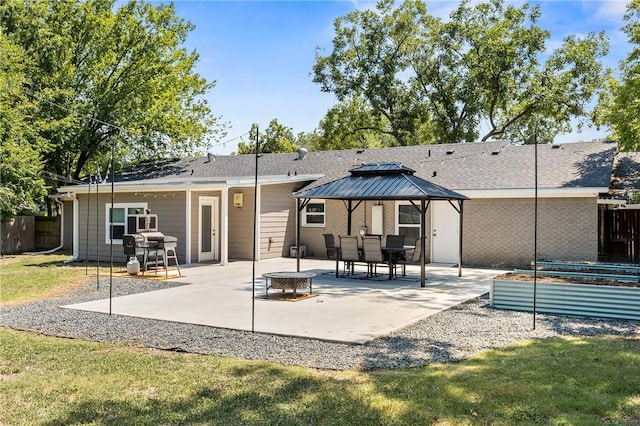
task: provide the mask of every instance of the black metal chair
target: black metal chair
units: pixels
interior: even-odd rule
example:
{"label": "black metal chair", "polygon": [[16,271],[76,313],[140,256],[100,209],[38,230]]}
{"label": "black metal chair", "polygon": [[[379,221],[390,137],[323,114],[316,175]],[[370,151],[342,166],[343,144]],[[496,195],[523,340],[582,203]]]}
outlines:
{"label": "black metal chair", "polygon": [[323,233],[326,251],[326,255],[328,259],[336,260],[336,259],[338,255],[338,248],[335,244],[335,238],[333,234],[331,234],[325,233],[324,235]]}
{"label": "black metal chair", "polygon": [[[421,249],[421,238],[418,238],[415,242],[415,247],[409,256],[405,259],[398,262],[399,265],[402,265],[402,275],[406,277],[406,265],[420,265]],[[425,241],[426,243],[426,236]]]}
{"label": "black metal chair", "polygon": [[394,248],[403,248],[404,246],[405,239],[405,235],[387,235],[386,238],[385,247]]}
{"label": "black metal chair", "polygon": [[[398,249],[403,249],[405,242],[405,235],[386,235],[385,248]],[[391,262],[395,265],[400,263],[406,260],[406,257],[404,251],[396,252],[392,253],[392,257]]]}

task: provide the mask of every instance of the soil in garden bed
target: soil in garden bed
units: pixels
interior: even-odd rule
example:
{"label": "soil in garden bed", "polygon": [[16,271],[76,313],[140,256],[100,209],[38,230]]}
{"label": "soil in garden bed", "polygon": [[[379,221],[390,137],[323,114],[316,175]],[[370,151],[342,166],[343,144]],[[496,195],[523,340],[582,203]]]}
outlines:
{"label": "soil in garden bed", "polygon": [[[567,277],[560,277],[548,275],[539,275],[536,280],[543,282],[565,283],[582,284],[605,285],[629,287],[640,287],[640,283],[636,282],[624,282],[599,278],[597,279],[589,278]],[[527,274],[507,273],[493,278],[496,279],[522,281],[533,281],[533,276]],[[544,270],[548,272],[548,269]]]}

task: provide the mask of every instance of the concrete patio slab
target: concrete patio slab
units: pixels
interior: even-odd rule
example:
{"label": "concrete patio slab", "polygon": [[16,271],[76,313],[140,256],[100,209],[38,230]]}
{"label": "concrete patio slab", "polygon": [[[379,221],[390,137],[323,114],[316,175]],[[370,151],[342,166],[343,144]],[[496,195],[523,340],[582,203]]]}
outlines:
{"label": "concrete patio slab", "polygon": [[[356,344],[363,344],[446,309],[489,292],[490,278],[504,271],[463,268],[462,278],[457,276],[457,268],[446,265],[427,265],[427,287],[420,288],[417,268],[408,268],[408,278],[393,280],[379,279],[335,278],[335,262],[323,260],[301,259],[301,270],[314,272],[318,275],[313,280],[313,293],[318,296],[294,302],[254,298],[253,264],[249,262],[232,262],[226,266],[214,265],[195,265],[182,268],[184,276],[169,281],[190,284],[156,291],[113,298],[111,304],[111,314],[203,325],[215,327],[324,340]],[[296,271],[296,259],[282,258],[256,262],[255,296],[265,295],[265,281],[261,274],[267,272]],[[65,308],[108,313],[110,304],[108,299],[63,306]]]}

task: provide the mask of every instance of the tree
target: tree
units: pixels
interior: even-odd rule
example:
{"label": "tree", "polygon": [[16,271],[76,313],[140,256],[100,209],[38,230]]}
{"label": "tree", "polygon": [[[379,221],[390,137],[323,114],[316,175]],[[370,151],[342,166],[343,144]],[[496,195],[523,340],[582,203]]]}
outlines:
{"label": "tree", "polygon": [[620,149],[625,151],[629,150],[634,151],[640,149],[640,80],[638,76],[640,76],[640,0],[632,0],[627,7],[625,18],[626,24],[623,29],[634,47],[628,57],[620,63],[621,79],[620,83],[613,79],[609,79],[609,91],[601,97],[597,116],[599,124],[605,124],[610,126],[614,133],[614,137],[619,140]]}
{"label": "tree", "polygon": [[207,137],[216,134],[216,119],[201,96],[215,86],[194,71],[199,56],[195,51],[189,52],[182,46],[193,26],[175,15],[174,6],[162,4],[155,6],[136,0],[117,7],[115,0],[5,0],[0,5],[0,27],[13,42],[23,48],[30,61],[25,71],[29,78],[24,91],[39,105],[37,133],[50,142],[53,149],[44,153],[44,166],[47,171],[76,179],[93,170],[96,162],[102,163],[101,170],[106,171],[111,145],[115,145],[119,162],[174,156],[192,153],[207,143]]}
{"label": "tree", "polygon": [[314,82],[319,83],[323,91],[334,93],[340,102],[349,104],[355,97],[362,98],[377,132],[391,135],[398,144],[466,142],[494,138],[528,139],[534,129],[541,129],[538,135],[539,141],[551,141],[557,133],[570,130],[573,118],[587,118],[589,102],[603,86],[607,74],[598,59],[606,54],[608,43],[604,34],[590,34],[582,38],[571,36],[541,64],[540,59],[545,52],[545,41],[550,34],[536,25],[541,9],[527,5],[505,7],[502,0],[493,0],[470,7],[470,1],[463,1],[446,21],[428,14],[425,4],[418,0],[407,0],[395,9],[393,0],[382,0],[374,10],[355,11],[336,19],[332,53],[324,56],[317,52],[314,68]]}
{"label": "tree", "polygon": [[[275,118],[272,119],[264,133],[259,133],[260,149],[260,153],[278,153],[295,152],[297,149],[296,140],[291,129],[281,124]],[[257,125],[253,124],[249,133],[249,143],[240,142],[238,145],[238,154],[251,154],[255,153],[256,147],[255,140],[258,129]]]}
{"label": "tree", "polygon": [[0,28],[0,191],[0,221],[4,222],[19,214],[33,214],[43,202],[46,191],[45,183],[39,172],[42,168],[40,154],[48,150],[50,146],[34,131],[32,116],[38,107],[20,89],[28,81],[24,71],[29,59],[22,49],[9,41]]}
{"label": "tree", "polygon": [[333,106],[321,121],[319,127],[321,135],[314,149],[321,150],[367,148],[372,148],[397,145],[392,135],[393,130],[388,124],[388,120],[374,113],[361,96],[353,96]]}

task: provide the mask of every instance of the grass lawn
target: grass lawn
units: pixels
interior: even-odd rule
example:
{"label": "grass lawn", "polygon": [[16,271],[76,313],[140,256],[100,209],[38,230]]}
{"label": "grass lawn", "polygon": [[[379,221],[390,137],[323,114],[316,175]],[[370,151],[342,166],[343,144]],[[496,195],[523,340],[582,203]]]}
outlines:
{"label": "grass lawn", "polygon": [[[72,258],[68,255],[58,254],[49,254],[45,255],[28,255],[4,256],[0,257],[0,304],[27,302],[26,301],[58,295],[75,286],[83,284],[96,277],[96,263],[85,265],[80,263],[66,265],[62,262]],[[108,275],[109,271],[108,264],[101,264],[100,274]]]}
{"label": "grass lawn", "polygon": [[[527,342],[483,353],[462,363],[432,365],[420,368],[373,372],[335,372],[205,355],[173,353],[122,345],[104,344],[48,337],[0,328],[0,425],[33,424],[59,425],[78,424],[127,424],[312,425],[434,424],[447,425],[470,424],[510,425],[518,424],[595,425],[607,424],[640,425],[640,338],[577,338]],[[54,285],[51,289],[39,289],[36,294],[56,294]],[[0,284],[4,288],[7,282],[4,274]],[[22,266],[28,271],[39,267]]]}

